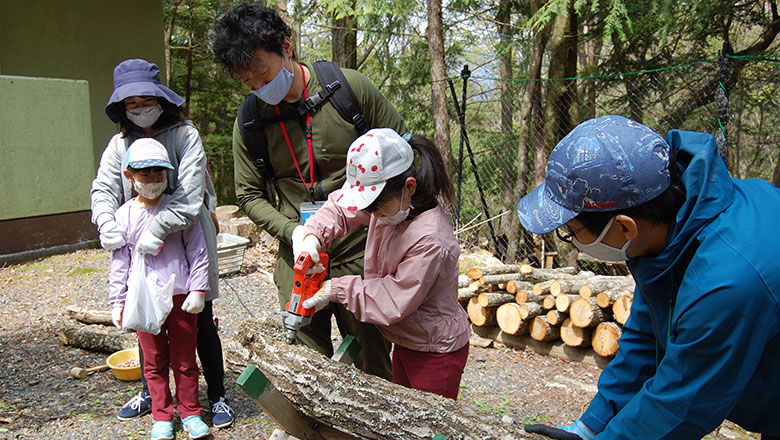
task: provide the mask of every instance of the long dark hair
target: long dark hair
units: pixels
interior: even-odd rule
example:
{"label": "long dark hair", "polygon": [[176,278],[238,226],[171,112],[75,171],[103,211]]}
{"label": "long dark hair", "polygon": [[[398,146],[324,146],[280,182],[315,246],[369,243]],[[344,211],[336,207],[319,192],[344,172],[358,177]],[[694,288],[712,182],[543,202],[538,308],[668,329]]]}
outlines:
{"label": "long dark hair", "polygon": [[[163,98],[157,97],[158,103],[162,106],[163,112],[158,119],[152,126],[155,131],[159,131],[167,127],[171,126],[184,120],[184,113],[182,108],[175,105]],[[117,103],[119,120],[118,125],[123,138],[131,134],[139,135],[143,135],[143,129],[134,124],[127,118],[125,105],[123,100]]]}
{"label": "long dark hair", "polygon": [[371,212],[378,210],[387,201],[400,197],[407,178],[414,177],[417,182],[416,190],[411,199],[411,204],[413,208],[410,213],[411,218],[437,206],[441,203],[445,205],[451,205],[454,199],[452,186],[449,174],[440,153],[433,143],[425,137],[420,135],[412,135],[408,142],[412,148],[416,152],[414,161],[408,170],[388,180],[383,190],[374,202],[364,210]]}

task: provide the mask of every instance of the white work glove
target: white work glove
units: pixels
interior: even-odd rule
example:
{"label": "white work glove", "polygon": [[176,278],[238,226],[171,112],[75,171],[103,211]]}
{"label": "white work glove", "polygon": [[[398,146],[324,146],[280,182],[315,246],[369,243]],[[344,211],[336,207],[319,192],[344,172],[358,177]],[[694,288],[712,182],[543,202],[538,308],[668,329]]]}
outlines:
{"label": "white work glove", "polygon": [[188,313],[193,314],[197,314],[201,312],[204,308],[205,304],[205,292],[201,291],[191,291],[187,296],[181,307],[182,310]]}
{"label": "white work glove", "polygon": [[116,307],[112,308],[112,321],[115,327],[119,328],[120,330],[122,327],[122,323],[123,307],[119,306],[121,307]]}
{"label": "white work glove", "polygon": [[322,284],[317,292],[310,298],[306,300],[302,304],[302,306],[307,309],[311,309],[313,308],[315,312],[322,310],[325,307],[331,302],[331,280],[325,280]]}
{"label": "white work glove", "polygon": [[141,234],[136,245],[136,249],[140,255],[150,254],[155,256],[158,255],[164,243],[164,241],[154,236],[148,229]]}
{"label": "white work glove", "polygon": [[103,248],[107,250],[115,250],[124,246],[126,242],[123,232],[117,222],[112,218],[111,218],[100,225],[99,232],[100,243]]}

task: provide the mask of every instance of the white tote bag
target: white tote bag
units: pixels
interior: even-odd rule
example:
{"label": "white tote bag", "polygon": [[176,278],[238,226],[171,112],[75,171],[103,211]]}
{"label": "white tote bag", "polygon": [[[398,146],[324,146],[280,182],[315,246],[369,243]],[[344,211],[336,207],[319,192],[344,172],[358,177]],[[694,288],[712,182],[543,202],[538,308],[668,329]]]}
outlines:
{"label": "white tote bag", "polygon": [[[172,308],[172,300],[175,278],[175,274],[171,274],[171,279],[161,288],[157,287],[157,274],[153,273],[147,277],[145,260],[147,255],[141,255],[134,251],[127,281],[127,293],[122,318],[122,329],[141,331],[157,335],[160,331]],[[150,218],[145,225],[143,230],[147,229],[160,206],[164,205],[164,200],[159,200]]]}
{"label": "white tote bag", "polygon": [[145,255],[134,254],[129,273],[127,285],[127,294],[122,319],[122,329],[141,331],[155,335],[159,334],[160,330],[172,308],[172,302],[175,274],[171,274],[171,278],[161,289],[156,286],[156,274],[146,277]]}

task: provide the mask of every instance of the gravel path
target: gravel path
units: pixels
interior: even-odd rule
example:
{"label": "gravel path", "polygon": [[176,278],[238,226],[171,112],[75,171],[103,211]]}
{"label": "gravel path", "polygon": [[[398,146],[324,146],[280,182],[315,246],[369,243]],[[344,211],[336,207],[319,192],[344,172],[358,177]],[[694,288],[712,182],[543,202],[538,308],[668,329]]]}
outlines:
{"label": "gravel path", "polygon": [[[106,355],[63,346],[56,337],[56,330],[71,321],[64,313],[66,307],[72,305],[93,309],[107,309],[107,279],[110,254],[102,250],[84,250],[22,264],[0,268],[0,439],[140,439],[149,437],[151,417],[125,422],[116,419],[116,412],[125,401],[140,390],[140,382],[123,382],[115,379],[110,371],[97,372],[82,380],[71,379],[68,373],[73,366],[88,367],[104,363]],[[595,392],[600,368],[501,347],[487,349],[471,347],[459,398],[472,401],[484,412],[495,415],[497,423],[533,423],[570,424],[584,410]],[[247,249],[242,272],[221,280],[221,298],[213,303],[223,341],[231,337],[237,324],[252,314],[259,316],[275,314],[278,307],[275,290],[270,277],[274,257],[257,245]],[[214,431],[213,439],[265,439],[276,427],[235,383],[236,375],[228,373],[225,381],[231,404],[237,413],[237,421],[231,428]],[[759,437],[727,422],[707,438],[714,439],[745,439]],[[201,402],[206,404],[205,383],[201,377]],[[178,431],[178,439],[188,438],[183,431]],[[210,422],[209,413],[204,411],[205,421]]]}

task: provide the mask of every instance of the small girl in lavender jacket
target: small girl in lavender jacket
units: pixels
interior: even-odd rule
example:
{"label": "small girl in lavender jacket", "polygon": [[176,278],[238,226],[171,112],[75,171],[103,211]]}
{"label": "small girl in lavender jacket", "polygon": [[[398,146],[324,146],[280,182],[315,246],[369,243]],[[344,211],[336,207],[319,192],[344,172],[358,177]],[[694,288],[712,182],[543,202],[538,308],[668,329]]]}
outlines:
{"label": "small girl in lavender jacket", "polygon": [[441,156],[430,140],[418,135],[405,139],[389,128],[371,130],[353,142],[347,154],[347,181],[340,190],[331,193],[327,202],[293,234],[294,257],[305,251],[318,261],[318,251],[326,252],[333,240],[349,233],[353,229],[368,226],[363,276],[351,275],[325,281],[316,295],[302,304],[319,311],[332,301],[344,304],[359,320],[375,324],[387,339],[394,343],[392,366],[394,383],[456,399],[462,374],[468,355],[469,326],[467,315],[457,299],[457,288],[459,245],[446,215],[436,199],[452,201],[452,186]]}
{"label": "small girl in lavender jacket", "polygon": [[155,215],[167,203],[167,195],[163,194],[167,184],[167,171],[172,168],[165,146],[151,138],[140,138],[132,143],[127,151],[128,167],[123,174],[131,182],[138,195],[124,204],[116,211],[115,219],[127,239],[126,244],[113,252],[109,280],[109,298],[112,305],[112,317],[115,325],[122,329],[122,318],[125,302],[129,272],[133,258],[145,258],[146,271],[148,279],[156,279],[157,287],[163,287],[174,275],[173,306],[158,335],[141,331],[137,332],[144,358],[143,370],[152,398],[153,425],[151,439],[173,439],[173,403],[169,385],[169,366],[173,371],[176,385],[177,409],[184,428],[192,439],[209,436],[209,428],[200,417],[202,410],[198,398],[198,385],[199,371],[195,357],[197,334],[197,314],[204,309],[205,294],[209,289],[207,252],[202,229],[197,221],[189,228],[169,234],[156,255],[138,255],[133,252],[137,241]]}

